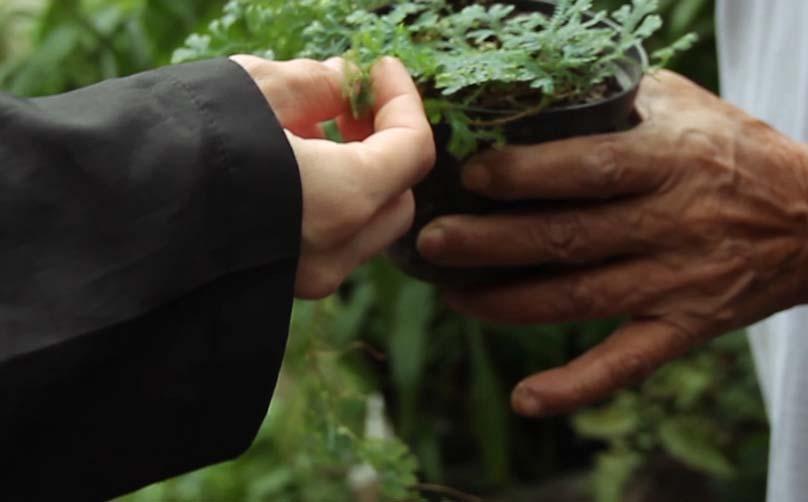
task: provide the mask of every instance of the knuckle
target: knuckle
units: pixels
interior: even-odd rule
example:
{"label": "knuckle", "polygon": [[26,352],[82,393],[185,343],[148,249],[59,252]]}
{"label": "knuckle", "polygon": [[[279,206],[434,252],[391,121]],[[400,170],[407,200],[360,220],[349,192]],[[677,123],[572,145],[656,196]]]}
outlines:
{"label": "knuckle", "polygon": [[350,203],[345,215],[345,225],[350,228],[351,233],[357,229],[365,225],[373,216],[377,209],[376,204],[370,194],[365,193],[356,194],[354,198]]}
{"label": "knuckle", "polygon": [[302,267],[298,275],[298,296],[308,299],[315,300],[322,299],[332,295],[338,290],[344,280],[345,275],[335,267],[322,263],[311,266],[306,266]]}
{"label": "knuckle", "polygon": [[[708,133],[700,129],[689,129],[682,132],[677,145],[682,151],[688,152],[687,157],[688,161],[699,169],[693,173],[708,177],[720,191],[732,191],[737,184],[740,173],[736,164],[733,151],[736,150],[730,144],[730,140],[719,135]],[[688,174],[693,170],[687,169]]]}
{"label": "knuckle", "polygon": [[314,248],[320,250],[328,250],[337,246],[346,240],[347,240],[351,233],[351,226],[346,222],[339,221],[339,219],[336,219],[325,226],[318,232]]}
{"label": "knuckle", "polygon": [[700,327],[702,323],[698,320],[693,319],[683,313],[675,316],[671,315],[661,320],[667,328],[671,342],[665,349],[673,355],[677,355],[702,342],[705,338],[703,331]]}
{"label": "knuckle", "polygon": [[560,237],[554,224],[549,224],[546,222],[537,222],[525,226],[521,233],[523,245],[519,249],[523,257],[539,264],[543,262],[554,262],[567,263],[572,253],[566,244],[561,246],[557,245],[557,240],[565,238]]}
{"label": "knuckle", "polygon": [[588,405],[604,397],[604,394],[611,391],[609,387],[610,384],[601,379],[581,378],[571,383],[571,387],[569,393],[571,404],[571,411],[582,406]]}
{"label": "knuckle", "polygon": [[374,215],[378,208],[374,198],[374,194],[369,181],[369,173],[379,168],[371,158],[371,153],[363,149],[350,149],[345,153],[350,156],[347,160],[347,165],[351,166],[344,174],[343,179],[344,187],[339,202],[340,206],[344,211],[344,218],[348,224],[355,228],[363,225]]}
{"label": "knuckle", "polygon": [[347,240],[372,217],[373,213],[372,204],[366,194],[358,194],[348,199],[344,205],[335,209],[334,216],[328,216],[328,223],[324,226],[323,231],[321,236],[323,245],[328,248],[334,247],[345,242]]}
{"label": "knuckle", "polygon": [[580,182],[585,184],[596,192],[601,190],[605,196],[611,195],[611,190],[624,181],[626,172],[624,165],[623,147],[617,139],[608,138],[594,148],[591,155],[587,156],[584,167],[586,171],[582,176]]}
{"label": "knuckle", "polygon": [[340,80],[340,75],[338,71],[323,64],[317,61],[309,59],[300,59],[289,63],[291,65],[286,73],[286,85],[293,89],[298,88],[315,88],[315,86],[326,89],[330,96],[336,99],[342,99],[343,93]]}
{"label": "knuckle", "polygon": [[563,306],[564,312],[561,313],[564,318],[579,318],[589,320],[596,316],[595,299],[591,288],[585,280],[573,280],[566,283],[559,291],[564,301]]}
{"label": "knuckle", "polygon": [[599,361],[595,370],[595,374],[599,376],[597,383],[592,383],[592,387],[597,387],[597,393],[603,397],[625,387],[642,382],[653,372],[653,368],[641,354],[631,353],[626,354],[622,354],[618,357],[605,358]]}
{"label": "knuckle", "polygon": [[333,102],[346,101],[345,94],[342,84],[342,79],[340,73],[336,70],[327,67],[318,63],[318,68],[314,74],[317,81],[328,91],[329,97]]}
{"label": "knuckle", "polygon": [[345,216],[343,212],[339,212],[333,216],[322,220],[304,229],[304,239],[309,249],[318,252],[326,251],[335,247],[347,239],[351,232],[351,225],[345,220]]}
{"label": "knuckle", "polygon": [[519,151],[512,148],[500,150],[492,150],[480,158],[488,166],[495,166],[496,168],[487,170],[491,177],[491,191],[496,193],[498,197],[508,200],[518,199],[523,196],[526,185],[524,181],[534,179],[534,157],[526,151]]}
{"label": "knuckle", "polygon": [[667,69],[662,69],[657,73],[657,78],[664,83],[679,85],[684,85],[693,86],[692,82],[683,76],[677,73]]}
{"label": "knuckle", "polygon": [[304,238],[311,249],[318,251],[326,251],[343,244],[355,234],[372,216],[374,212],[369,196],[365,194],[353,192],[353,194],[330,202],[314,211],[317,215],[313,221],[304,225]]}
{"label": "knuckle", "polygon": [[310,59],[302,58],[304,59],[297,59],[292,63],[299,74],[316,78],[326,73],[329,69],[321,63]]}
{"label": "knuckle", "polygon": [[554,256],[545,256],[551,254],[550,250],[548,250],[548,233],[545,225],[537,224],[527,226],[523,235],[526,241],[524,249],[535,255],[538,259],[551,258]]}
{"label": "knuckle", "polygon": [[643,354],[633,353],[627,353],[612,363],[611,371],[613,378],[617,385],[622,386],[628,385],[640,382],[644,380],[652,373],[654,368]]}
{"label": "knuckle", "polygon": [[537,249],[548,249],[553,258],[566,262],[573,262],[585,259],[585,255],[587,248],[584,244],[586,240],[580,216],[576,213],[571,212],[564,214],[559,214],[549,220],[544,228],[536,227],[531,233],[531,238]]}
{"label": "knuckle", "polygon": [[699,128],[692,128],[682,132],[681,147],[686,148],[689,153],[690,158],[708,165],[723,165],[728,163],[728,159],[725,154],[726,150],[723,139],[718,135],[707,132]]}
{"label": "knuckle", "polygon": [[231,60],[239,64],[249,72],[252,73],[273,65],[273,61],[266,60],[256,56],[248,54],[239,54],[237,55],[231,56]]}
{"label": "knuckle", "polygon": [[427,171],[431,170],[434,166],[437,160],[437,149],[434,137],[433,132],[430,127],[423,133],[425,137],[424,141],[425,155],[424,162],[426,166]]}
{"label": "knuckle", "polygon": [[415,131],[414,145],[416,145],[417,159],[417,164],[419,179],[427,175],[433,168],[437,160],[437,152],[435,142],[431,128],[426,125],[423,129]]}

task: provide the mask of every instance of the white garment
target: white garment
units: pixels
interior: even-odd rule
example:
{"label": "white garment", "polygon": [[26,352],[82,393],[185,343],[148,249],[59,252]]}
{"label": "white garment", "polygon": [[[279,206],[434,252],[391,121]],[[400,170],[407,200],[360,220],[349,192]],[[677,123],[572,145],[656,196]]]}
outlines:
{"label": "white garment", "polygon": [[[725,98],[797,140],[808,141],[808,0],[718,0],[718,19],[722,89]],[[802,307],[779,315],[751,329],[750,338],[772,428],[772,440],[770,448],[768,502],[808,502],[808,307]]]}

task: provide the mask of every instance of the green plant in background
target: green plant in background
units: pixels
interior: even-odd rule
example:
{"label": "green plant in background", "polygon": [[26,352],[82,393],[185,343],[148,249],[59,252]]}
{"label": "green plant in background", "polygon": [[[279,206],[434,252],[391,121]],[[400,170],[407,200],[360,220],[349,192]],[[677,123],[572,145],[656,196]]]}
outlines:
{"label": "green plant in background", "polygon": [[375,379],[368,377],[363,355],[381,356],[357,337],[359,325],[372,300],[370,283],[362,283],[349,301],[334,297],[319,303],[303,302],[297,304],[292,329],[294,333],[289,343],[282,373],[270,412],[253,448],[240,460],[153,486],[125,499],[134,502],[201,500],[231,501],[260,500],[285,502],[416,501],[421,500],[417,490],[417,463],[406,445],[393,434],[384,412],[384,400],[377,393]]}
{"label": "green plant in background", "polygon": [[[223,0],[176,1],[172,0],[11,0],[9,4],[16,13],[28,13],[14,24],[22,23],[32,37],[30,43],[15,48],[14,57],[0,58],[0,87],[12,93],[31,96],[52,94],[91,84],[104,79],[135,73],[166,63],[172,50],[193,30],[221,9]],[[14,21],[14,17],[8,16],[1,19],[0,26]],[[32,12],[37,6],[39,14],[31,21]]]}
{"label": "green plant in background", "polygon": [[[739,333],[712,342],[709,348],[667,366],[636,390],[624,391],[604,406],[579,413],[574,419],[575,429],[580,435],[605,441],[609,448],[598,455],[593,478],[593,486],[597,502],[619,502],[625,500],[632,487],[632,480],[662,459],[673,460],[706,477],[724,482],[724,486],[713,488],[712,499],[718,498],[720,490],[732,501],[758,501],[765,498],[765,460],[767,444],[765,411],[758,397],[753,366],[744,335]],[[733,479],[737,485],[731,489]]]}
{"label": "green plant in background", "polygon": [[[737,337],[718,342],[669,367],[648,384],[625,393],[571,424],[568,418],[532,421],[518,419],[508,411],[508,388],[526,374],[559,365],[605,337],[616,325],[610,322],[517,328],[485,325],[446,311],[433,288],[407,279],[381,259],[358,272],[341,294],[322,303],[297,303],[283,372],[270,412],[253,448],[241,459],[157,484],[129,497],[134,501],[353,501],[441,499],[464,500],[434,483],[492,495],[490,500],[539,501],[543,482],[575,473],[591,473],[591,488],[600,500],[662,500],[656,495],[641,499],[642,480],[655,480],[653,468],[659,458],[674,459],[678,469],[705,473],[717,501],[759,500],[765,477],[766,426],[760,415],[760,401],[744,340]],[[123,75],[169,62],[175,49],[192,31],[197,31],[174,55],[177,61],[244,52],[287,59],[305,50],[304,30],[338,25],[359,7],[369,12],[385,3],[368,0],[244,0],[229,2],[210,0],[42,0],[43,9],[23,16],[2,14],[23,0],[9,0],[0,7],[1,33],[34,33],[30,43],[0,44],[0,88],[28,96],[66,91],[107,77]],[[660,0],[660,11],[668,24],[645,43],[653,51],[669,45],[692,30],[701,36],[697,46],[671,65],[714,90],[717,85],[711,0]],[[331,55],[350,50],[353,40],[335,39]],[[601,0],[595,7],[615,11],[624,0]],[[572,490],[583,497],[586,488],[575,482]],[[704,448],[709,462],[696,459]],[[711,434],[718,423],[721,434]]]}
{"label": "green plant in background", "polygon": [[19,54],[26,52],[30,49],[31,39],[31,33],[36,17],[36,13],[41,6],[39,0],[14,0],[4,3],[0,3],[0,62],[7,61]]}
{"label": "green plant in background", "polygon": [[[303,52],[307,42],[302,33],[311,26],[320,23],[324,25],[340,25],[344,19],[357,9],[371,9],[384,5],[385,0],[301,0],[294,2],[279,0],[231,0],[225,4],[220,17],[212,21],[204,32],[191,34],[183,46],[175,51],[172,59],[174,63],[218,57],[224,54],[248,53],[279,60],[288,60]],[[335,45],[332,50],[338,55],[349,48],[343,45]]]}

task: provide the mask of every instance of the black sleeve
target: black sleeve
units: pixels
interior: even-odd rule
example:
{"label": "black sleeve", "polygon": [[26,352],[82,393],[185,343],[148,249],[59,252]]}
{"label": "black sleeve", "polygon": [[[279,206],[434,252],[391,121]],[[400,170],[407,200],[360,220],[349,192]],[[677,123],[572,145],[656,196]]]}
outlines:
{"label": "black sleeve", "polygon": [[162,69],[50,98],[22,100],[0,94],[0,500],[104,500],[168,477],[237,456],[249,446],[265,414],[275,383],[286,340],[300,240],[302,197],[296,161],[282,130],[255,84],[241,68],[226,59]]}

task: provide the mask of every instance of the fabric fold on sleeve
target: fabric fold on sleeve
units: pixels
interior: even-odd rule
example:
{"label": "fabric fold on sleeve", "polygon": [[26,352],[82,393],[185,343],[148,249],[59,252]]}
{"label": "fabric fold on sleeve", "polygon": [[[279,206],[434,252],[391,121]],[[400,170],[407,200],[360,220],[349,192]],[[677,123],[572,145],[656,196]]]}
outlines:
{"label": "fabric fold on sleeve", "polygon": [[225,59],[166,68],[48,98],[25,100],[0,94],[0,433],[0,480],[3,501],[54,500],[106,500],[155,482],[237,456],[249,447],[263,420],[276,383],[288,333],[301,234],[302,196],[297,164],[284,133],[255,84],[240,66]]}

